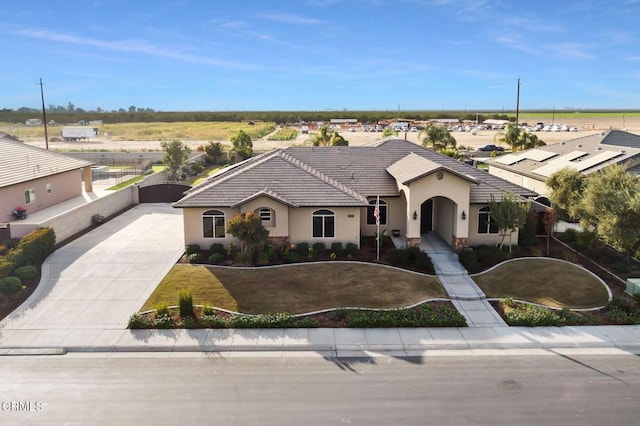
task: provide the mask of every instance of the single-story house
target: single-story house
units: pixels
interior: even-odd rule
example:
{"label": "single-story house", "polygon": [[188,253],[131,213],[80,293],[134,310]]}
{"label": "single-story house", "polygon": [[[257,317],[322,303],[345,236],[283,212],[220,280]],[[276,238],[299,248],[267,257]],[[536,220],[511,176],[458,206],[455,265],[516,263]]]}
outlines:
{"label": "single-story house", "polygon": [[185,242],[207,248],[216,241],[225,245],[236,241],[226,230],[227,221],[239,213],[254,212],[259,215],[272,240],[288,244],[324,242],[328,247],[334,242],[361,244],[361,237],[375,235],[377,229],[374,211],[378,196],[380,228],[390,234],[395,231],[405,238],[408,245],[418,245],[423,233],[435,230],[449,244],[458,250],[467,245],[493,244],[500,239],[488,206],[492,195],[499,200],[503,191],[510,191],[524,198],[535,197],[536,193],[451,158],[402,139],[389,139],[372,145],[340,147],[292,147],[270,151],[224,169],[201,184],[189,190],[173,207],[183,209]]}
{"label": "single-story house", "polygon": [[548,196],[550,192],[545,182],[549,176],[565,167],[569,167],[586,174],[592,173],[612,164],[620,164],[632,171],[640,174],[640,136],[627,132],[614,130],[586,136],[559,143],[542,146],[536,148],[492,158],[483,158],[481,161],[489,165],[489,173],[518,185],[529,189],[543,196]]}
{"label": "single-story house", "polygon": [[6,134],[0,134],[0,201],[0,227],[6,230],[6,224],[16,219],[13,214],[19,206],[24,208],[28,214],[44,209],[83,194],[83,183],[86,192],[92,192],[91,167],[94,163],[29,145],[19,141]]}

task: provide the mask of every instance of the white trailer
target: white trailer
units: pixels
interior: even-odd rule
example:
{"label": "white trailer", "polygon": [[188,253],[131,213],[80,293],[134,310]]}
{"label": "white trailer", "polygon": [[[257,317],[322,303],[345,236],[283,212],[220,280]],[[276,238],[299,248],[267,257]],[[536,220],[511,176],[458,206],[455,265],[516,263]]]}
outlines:
{"label": "white trailer", "polygon": [[88,140],[90,137],[98,135],[98,128],[91,127],[85,126],[69,126],[62,128],[62,139],[65,141]]}

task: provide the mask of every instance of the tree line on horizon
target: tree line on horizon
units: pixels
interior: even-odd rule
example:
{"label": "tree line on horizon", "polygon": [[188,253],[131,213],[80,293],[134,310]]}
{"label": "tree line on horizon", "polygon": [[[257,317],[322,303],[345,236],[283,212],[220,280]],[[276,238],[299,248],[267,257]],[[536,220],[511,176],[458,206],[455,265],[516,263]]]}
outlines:
{"label": "tree line on horizon", "polygon": [[[59,123],[75,123],[81,121],[101,120],[105,123],[150,122],[237,122],[262,121],[280,124],[322,121],[327,122],[333,119],[356,119],[362,123],[376,123],[381,121],[403,119],[411,120],[456,119],[463,121],[483,121],[487,119],[515,120],[515,111],[487,111],[481,112],[457,110],[417,110],[413,111],[373,110],[351,111],[343,110],[303,111],[156,111],[150,108],[142,108],[134,106],[108,111],[98,107],[94,110],[84,110],[69,102],[67,106],[49,105],[46,109],[47,120]],[[0,110],[0,122],[13,122],[24,123],[27,119],[38,118],[42,119],[42,109],[22,107],[15,110],[6,108]],[[521,110],[521,113],[534,114],[550,114],[552,110]],[[613,112],[613,110],[586,110],[580,112],[601,113]],[[630,110],[626,113],[640,112]]]}

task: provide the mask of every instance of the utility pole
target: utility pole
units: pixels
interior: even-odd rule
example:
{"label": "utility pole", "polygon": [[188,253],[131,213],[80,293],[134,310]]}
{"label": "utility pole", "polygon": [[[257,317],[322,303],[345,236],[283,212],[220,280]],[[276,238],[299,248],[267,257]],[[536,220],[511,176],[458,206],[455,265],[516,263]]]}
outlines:
{"label": "utility pole", "polygon": [[46,115],[45,105],[43,91],[43,85],[42,78],[40,78],[40,82],[39,82],[41,94],[42,105],[43,121],[44,125],[45,141],[45,145],[47,150],[49,149],[48,142],[47,122]]}
{"label": "utility pole", "polygon": [[520,91],[520,78],[518,78],[517,81],[517,95],[516,114],[516,120],[515,124],[517,129],[519,122],[519,111]]}

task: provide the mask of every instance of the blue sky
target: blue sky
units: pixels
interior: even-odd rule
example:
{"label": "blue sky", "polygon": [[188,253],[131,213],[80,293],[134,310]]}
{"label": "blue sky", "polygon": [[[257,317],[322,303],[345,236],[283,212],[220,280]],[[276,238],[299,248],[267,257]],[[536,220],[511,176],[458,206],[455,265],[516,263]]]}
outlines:
{"label": "blue sky", "polygon": [[521,79],[521,109],[640,108],[640,0],[538,0],[357,0],[243,1],[138,0],[30,1],[3,1],[0,5],[0,108],[40,107],[39,77],[45,82],[45,104],[66,105],[71,101],[79,108],[109,110],[132,106],[167,111],[296,110],[515,110],[517,78]]}

